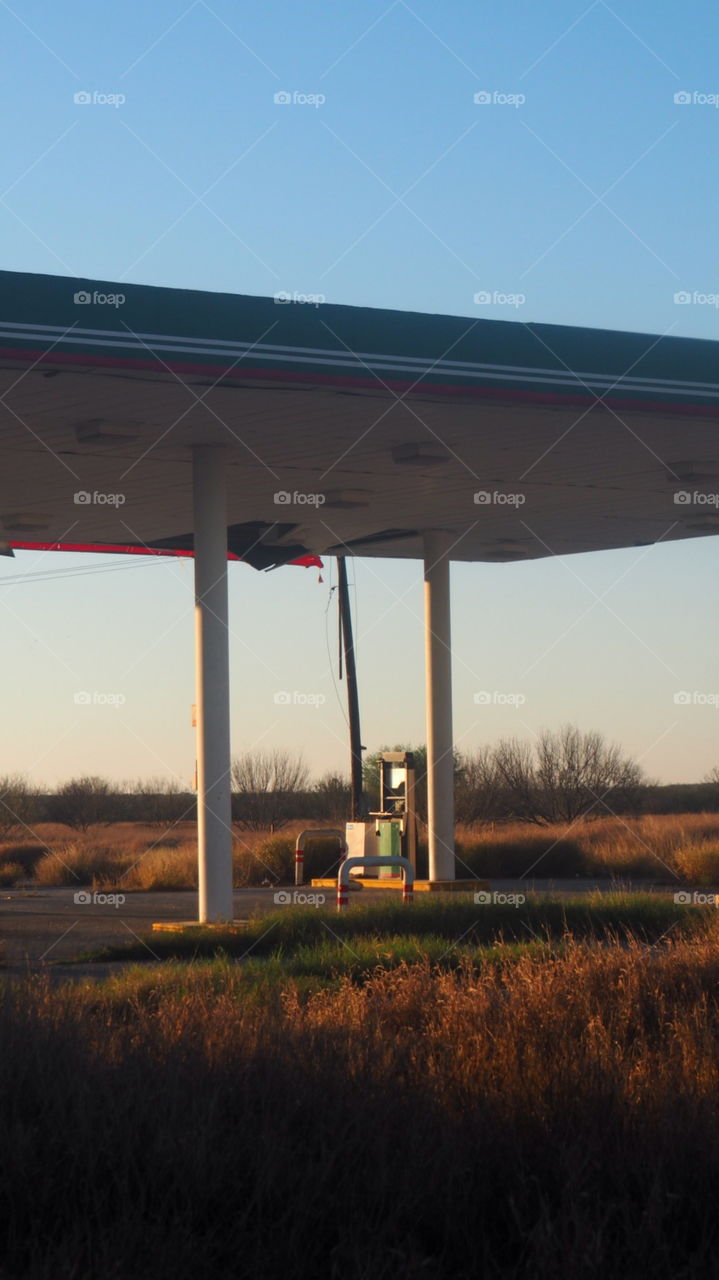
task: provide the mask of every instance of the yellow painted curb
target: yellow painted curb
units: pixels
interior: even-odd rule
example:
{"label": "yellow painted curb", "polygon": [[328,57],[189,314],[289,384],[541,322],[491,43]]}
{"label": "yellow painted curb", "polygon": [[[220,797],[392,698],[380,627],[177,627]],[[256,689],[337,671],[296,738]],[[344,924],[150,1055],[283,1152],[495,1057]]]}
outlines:
{"label": "yellow painted curb", "polygon": [[247,920],[236,920],[226,923],[205,924],[194,921],[162,922],[152,922],[152,932],[181,932],[191,930],[211,930],[223,932],[240,932],[248,922]]}
{"label": "yellow painted curb", "polygon": [[[476,879],[463,879],[465,880],[441,881],[415,880],[413,888],[415,892],[476,892],[487,890],[488,882]],[[388,889],[393,890],[402,890],[402,877],[397,877],[382,879],[375,877],[350,877],[350,889],[353,883],[360,885],[364,888],[380,890]],[[336,879],[312,879],[311,888],[336,888]]]}

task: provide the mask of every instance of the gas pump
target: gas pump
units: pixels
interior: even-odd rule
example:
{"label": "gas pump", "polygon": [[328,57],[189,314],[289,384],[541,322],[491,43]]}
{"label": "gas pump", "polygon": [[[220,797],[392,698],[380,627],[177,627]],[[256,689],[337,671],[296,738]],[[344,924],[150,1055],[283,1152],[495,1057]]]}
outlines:
{"label": "gas pump", "polygon": [[[409,860],[416,874],[417,832],[415,810],[415,776],[413,752],[391,751],[382,753],[379,764],[380,806],[378,811],[370,813],[371,822],[354,822],[346,824],[346,840],[349,856],[404,856]],[[376,876],[382,879],[402,878],[399,867],[360,868],[352,873],[363,877]]]}
{"label": "gas pump", "polygon": [[[415,770],[413,752],[383,752],[380,761],[380,810],[369,815],[375,819],[375,828],[378,839],[378,852],[380,856],[403,856],[407,858],[416,874]],[[402,875],[398,867],[378,867],[379,878],[395,878]]]}

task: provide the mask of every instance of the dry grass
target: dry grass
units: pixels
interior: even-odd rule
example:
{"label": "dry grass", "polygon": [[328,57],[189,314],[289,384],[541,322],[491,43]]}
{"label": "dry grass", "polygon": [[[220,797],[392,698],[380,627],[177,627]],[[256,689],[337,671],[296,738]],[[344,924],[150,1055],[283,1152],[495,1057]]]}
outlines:
{"label": "dry grass", "polygon": [[498,825],[494,828],[458,828],[461,858],[476,875],[507,876],[611,876],[616,878],[643,877],[667,883],[690,876],[680,855],[688,847],[719,841],[719,814],[651,815],[635,818],[602,818],[570,824],[559,824],[542,828],[523,823]]}
{"label": "dry grass", "polygon": [[710,886],[719,885],[719,843],[716,838],[712,840],[698,841],[681,849],[677,855],[677,865],[681,873],[687,880],[702,886]]}
{"label": "dry grass", "polygon": [[62,885],[76,887],[86,885],[97,885],[117,878],[128,864],[129,855],[115,846],[99,842],[78,839],[56,845],[53,851],[45,854],[36,864],[33,879],[36,884],[46,886]]}
{"label": "dry grass", "polygon": [[121,874],[112,874],[103,881],[101,888],[121,888],[125,890],[150,890],[167,891],[197,888],[197,845],[184,843],[175,848],[158,844],[133,859],[131,864],[122,870]]}
{"label": "dry grass", "polygon": [[[719,886],[719,813],[676,815],[654,815],[633,819],[608,818],[543,828],[523,823],[477,827],[457,827],[458,869],[480,877],[613,877],[621,880],[642,878],[664,883],[678,881]],[[166,831],[128,822],[69,836],[66,827],[39,826],[37,844],[6,844],[0,847],[0,882],[6,885],[30,879],[41,885],[87,885],[123,889],[191,889],[196,887],[196,835],[193,823],[180,823]],[[278,832],[237,833],[233,850],[234,881],[237,888],[263,883],[291,883],[294,877],[293,853],[296,834],[308,823],[296,822]],[[305,879],[336,872],[337,856],[334,841],[309,843],[305,865]],[[427,852],[420,841],[420,862]]]}
{"label": "dry grass", "polygon": [[574,945],[550,960],[525,955],[500,965],[439,974],[423,963],[375,973],[362,987],[348,981],[305,998],[294,983],[260,1001],[243,998],[242,974],[229,963],[149,971],[103,986],[51,991],[43,981],[8,986],[0,1012],[0,1138],[4,1240],[0,1272],[28,1280],[56,1277],[162,1280],[208,1275],[289,1280],[308,1275],[350,1280],[510,1278],[521,1280],[686,1279],[716,1274],[715,1183],[719,1168],[719,946],[712,937],[655,948]]}
{"label": "dry grass", "polygon": [[[92,886],[102,889],[146,890],[194,889],[197,885],[196,829],[192,823],[178,824],[166,833],[143,825],[127,823],[76,833],[69,838],[67,828],[40,826],[37,833],[46,845],[29,846],[33,858],[18,856],[24,847],[10,844],[0,848],[0,880],[9,863],[15,864],[15,877],[6,871],[5,883],[10,884],[30,879],[42,886]],[[286,883],[294,880],[294,849],[296,836],[308,823],[297,822],[277,833],[237,833],[233,847],[234,884],[237,888],[269,882]],[[315,840],[307,845],[306,878],[336,871],[338,857],[334,840]]]}
{"label": "dry grass", "polygon": [[12,887],[24,878],[25,872],[21,863],[10,861],[3,861],[0,865],[0,887],[4,888],[8,887]]}
{"label": "dry grass", "polygon": [[[0,868],[6,860],[20,862],[24,873],[21,878],[45,886],[65,885],[75,887],[90,885],[101,887],[118,884],[138,860],[146,856],[151,846],[161,843],[157,831],[143,824],[120,823],[110,826],[100,826],[85,833],[71,832],[61,824],[39,824],[34,833],[42,844],[27,846],[9,843],[0,848]],[[195,833],[194,824],[184,823],[161,835],[164,847],[194,847]],[[24,850],[31,856],[22,857]]]}

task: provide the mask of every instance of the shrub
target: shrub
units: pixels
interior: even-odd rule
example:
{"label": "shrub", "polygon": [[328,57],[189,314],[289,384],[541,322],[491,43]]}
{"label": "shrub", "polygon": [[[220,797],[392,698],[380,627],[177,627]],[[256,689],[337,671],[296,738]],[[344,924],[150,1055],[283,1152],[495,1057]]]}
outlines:
{"label": "shrub", "polygon": [[475,844],[458,842],[458,876],[469,873],[480,877],[511,878],[527,876],[539,878],[553,876],[562,878],[592,874],[585,852],[577,839],[557,837],[553,832],[546,834],[530,832],[512,840],[486,839]]}
{"label": "shrub", "polygon": [[719,845],[716,840],[703,843],[696,843],[688,846],[676,853],[676,863],[679,870],[687,880],[703,886],[719,886]]}
{"label": "shrub", "polygon": [[196,847],[188,845],[173,847],[164,843],[150,848],[147,852],[139,857],[118,882],[118,886],[130,889],[166,891],[196,889],[198,880]]}
{"label": "shrub", "polygon": [[291,835],[277,835],[258,841],[254,848],[242,844],[236,845],[234,858],[239,874],[239,882],[246,885],[259,884],[266,879],[278,883],[290,883],[294,877],[294,853],[295,841]]}
{"label": "shrub", "polygon": [[47,845],[37,844],[18,844],[11,843],[0,847],[0,869],[8,863],[19,864],[25,877],[31,876],[38,861],[48,850]]}
{"label": "shrub", "polygon": [[17,882],[26,879],[26,873],[22,865],[18,862],[7,861],[0,864],[0,887],[4,888],[13,887]]}
{"label": "shrub", "polygon": [[34,874],[35,882],[47,886],[70,886],[77,887],[100,884],[107,885],[118,883],[121,875],[133,861],[132,855],[123,852],[112,846],[75,843],[60,844],[53,852],[46,853],[36,864]]}
{"label": "shrub", "polygon": [[[296,835],[273,835],[258,841],[253,845],[246,841],[237,841],[233,855],[235,886],[261,885],[265,881],[280,884],[292,884],[294,880],[294,862]],[[336,837],[313,837],[307,840],[305,848],[304,881],[309,884],[310,879],[336,875],[339,862],[339,852]]]}

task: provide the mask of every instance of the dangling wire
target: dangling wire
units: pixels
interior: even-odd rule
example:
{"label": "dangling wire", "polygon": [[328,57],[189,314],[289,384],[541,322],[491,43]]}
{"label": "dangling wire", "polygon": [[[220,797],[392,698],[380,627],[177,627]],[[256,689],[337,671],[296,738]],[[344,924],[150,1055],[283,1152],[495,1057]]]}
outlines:
{"label": "dangling wire", "polygon": [[356,665],[358,665],[358,649],[357,642],[360,635],[357,589],[357,572],[356,574],[357,563],[356,558],[352,557],[353,576],[351,586],[353,591],[354,603],[354,624],[353,647]]}
{"label": "dangling wire", "polygon": [[343,678],[343,634],[342,611],[339,605],[338,599],[338,676],[340,683]]}
{"label": "dangling wire", "polygon": [[173,562],[170,557],[157,558],[153,560],[149,558],[145,559],[136,558],[128,562],[111,562],[103,564],[92,563],[88,565],[76,566],[64,569],[47,569],[26,572],[0,578],[0,586],[13,586],[26,583],[63,580],[68,578],[89,576],[94,574],[114,572],[120,570],[147,568],[152,564],[169,563]]}
{"label": "dangling wire", "polygon": [[[329,560],[329,569],[330,581],[326,608],[325,609],[325,632],[326,648],[328,660],[328,666],[332,679],[333,686],[336,698],[345,722],[349,725],[348,715],[342,699],[340,693],[334,672],[334,662],[330,651],[329,636],[329,612],[332,602],[333,595],[337,590],[337,585],[332,585],[332,577],[333,559]],[[340,654],[342,652],[340,640]],[[340,670],[340,680],[342,675]]]}

